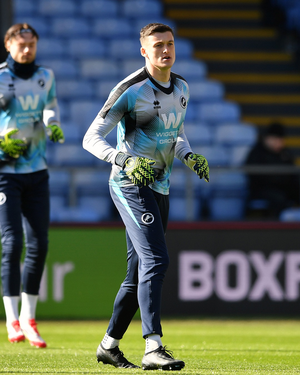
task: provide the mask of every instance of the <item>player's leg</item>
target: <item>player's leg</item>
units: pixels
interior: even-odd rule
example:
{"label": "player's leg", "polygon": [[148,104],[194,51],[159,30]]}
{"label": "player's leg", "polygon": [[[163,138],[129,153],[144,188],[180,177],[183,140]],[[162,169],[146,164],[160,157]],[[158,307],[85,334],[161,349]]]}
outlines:
{"label": "player's leg", "polygon": [[48,172],[44,170],[39,172],[31,173],[27,188],[23,196],[22,206],[23,218],[23,223],[25,234],[26,255],[25,256],[22,278],[23,290],[21,300],[20,324],[26,337],[33,346],[40,347],[46,347],[46,343],[41,337],[37,329],[37,325],[35,320],[36,316],[36,308],[41,280],[44,268],[48,247],[49,211],[49,197]]}
{"label": "player's leg", "polygon": [[8,338],[10,342],[17,342],[24,341],[25,338],[20,328],[19,321],[19,312],[18,308],[20,296],[20,284],[21,280],[20,271],[20,262],[23,245],[23,231],[21,217],[21,204],[22,176],[17,176],[13,174],[0,174],[0,223],[2,250],[1,273],[4,306],[6,315],[6,322],[8,333]]}

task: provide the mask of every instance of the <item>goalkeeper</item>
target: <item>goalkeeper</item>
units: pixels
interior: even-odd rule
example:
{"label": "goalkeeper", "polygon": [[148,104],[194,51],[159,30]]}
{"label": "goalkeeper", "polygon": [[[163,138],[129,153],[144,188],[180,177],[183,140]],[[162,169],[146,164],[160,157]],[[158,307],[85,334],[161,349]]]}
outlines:
{"label": "goalkeeper", "polygon": [[[172,72],[171,68],[175,60],[175,51],[173,30],[167,25],[155,23],[146,26],[140,31],[141,55],[145,58],[146,66],[133,73],[118,84],[112,91],[108,99],[84,136],[83,147],[97,157],[112,164],[112,169],[109,181],[111,195],[126,227],[127,253],[127,274],[115,299],[112,316],[106,333],[97,350],[98,362],[108,363],[116,367],[134,368],[138,366],[126,359],[118,345],[139,307],[141,313],[143,338],[145,339],[145,352],[142,362],[143,369],[179,370],[186,364],[181,360],[175,359],[162,343],[162,331],[160,314],[162,285],[169,264],[169,260],[165,237],[167,227],[169,204],[169,181],[174,157],[178,158],[202,179],[209,181],[209,167],[204,156],[193,153],[184,132],[184,123],[189,97],[188,85],[184,78]],[[118,141],[116,150],[104,139],[116,125],[118,129]]]}
{"label": "goalkeeper", "polygon": [[[35,65],[38,37],[37,33],[28,23],[12,25],[7,31],[4,38],[4,44],[8,54],[6,61],[0,65],[0,225],[2,245],[2,257],[1,274],[3,293],[3,299],[6,316],[6,323],[9,342],[16,343],[28,339],[31,345],[44,348],[46,343],[37,330],[35,317],[40,284],[48,248],[49,206],[49,196],[48,173],[46,157],[46,133],[53,142],[63,141],[63,133],[59,125],[59,112],[56,98],[55,81],[52,70]],[[24,265],[21,280],[20,267],[20,261],[23,248],[23,230],[25,235],[26,253],[24,259]],[[19,314],[19,303],[21,290],[21,308]]]}

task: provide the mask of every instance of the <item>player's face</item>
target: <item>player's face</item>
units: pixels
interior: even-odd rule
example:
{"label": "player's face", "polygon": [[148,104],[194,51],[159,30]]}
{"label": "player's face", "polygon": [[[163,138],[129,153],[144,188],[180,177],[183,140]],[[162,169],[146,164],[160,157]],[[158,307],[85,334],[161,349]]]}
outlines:
{"label": "player's face", "polygon": [[151,67],[155,70],[165,71],[169,71],[173,65],[175,61],[175,47],[173,34],[169,31],[162,33],[155,33],[145,38],[143,45],[141,49],[141,53],[146,59],[147,65]]}
{"label": "player's face", "polygon": [[31,33],[26,33],[22,34],[19,34],[7,41],[6,48],[16,62],[23,64],[28,64],[34,61],[36,56],[37,46],[37,38]]}

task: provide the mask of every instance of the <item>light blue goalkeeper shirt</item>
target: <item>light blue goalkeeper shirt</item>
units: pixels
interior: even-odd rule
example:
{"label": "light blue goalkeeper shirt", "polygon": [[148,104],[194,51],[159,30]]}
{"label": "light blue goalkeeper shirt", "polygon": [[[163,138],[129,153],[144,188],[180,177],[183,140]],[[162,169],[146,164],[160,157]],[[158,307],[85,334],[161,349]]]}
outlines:
{"label": "light blue goalkeeper shirt", "polygon": [[[120,150],[133,156],[140,156],[155,160],[154,168],[158,174],[155,182],[148,187],[166,196],[169,192],[169,180],[175,155],[181,162],[187,153],[192,151],[184,132],[184,123],[189,95],[188,85],[183,78],[171,72],[170,87],[166,88],[153,79],[146,68],[142,68],[129,76],[118,84],[112,91],[108,99],[88,130],[83,141],[83,147],[99,158],[113,164],[110,183],[120,186],[132,185],[132,182],[121,168],[114,164],[116,155]],[[117,148],[113,148],[105,139],[107,135],[116,125],[118,126],[117,137]]]}
{"label": "light blue goalkeeper shirt", "polygon": [[8,159],[6,154],[0,149],[0,173],[29,173],[39,171],[47,168],[46,155],[46,141],[45,126],[51,124],[55,124],[59,125],[60,121],[56,95],[56,88],[54,75],[52,70],[42,67],[37,67],[37,69],[31,77],[27,79],[23,79],[17,76],[7,67],[7,63],[0,64],[0,134],[2,135],[10,129],[19,129],[19,132],[14,135],[15,138],[26,140],[28,147],[24,155],[16,159],[5,162],[3,160]]}

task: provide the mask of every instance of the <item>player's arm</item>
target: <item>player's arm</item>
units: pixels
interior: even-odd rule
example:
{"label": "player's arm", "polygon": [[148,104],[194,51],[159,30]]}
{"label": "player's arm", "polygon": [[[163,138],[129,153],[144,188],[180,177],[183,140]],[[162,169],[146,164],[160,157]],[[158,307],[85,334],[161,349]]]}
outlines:
{"label": "player's arm", "polygon": [[184,127],[182,126],[179,132],[175,149],[175,156],[179,159],[186,165],[194,172],[198,175],[200,179],[204,178],[209,183],[209,168],[208,163],[206,159],[203,155],[194,153],[191,148],[187,138],[184,132]]}
{"label": "player's arm", "polygon": [[49,137],[51,141],[55,142],[64,143],[64,136],[63,131],[60,126],[60,115],[59,108],[56,96],[56,88],[55,81],[53,73],[51,73],[52,84],[48,94],[47,101],[43,113],[43,120],[46,127],[46,132]]}

